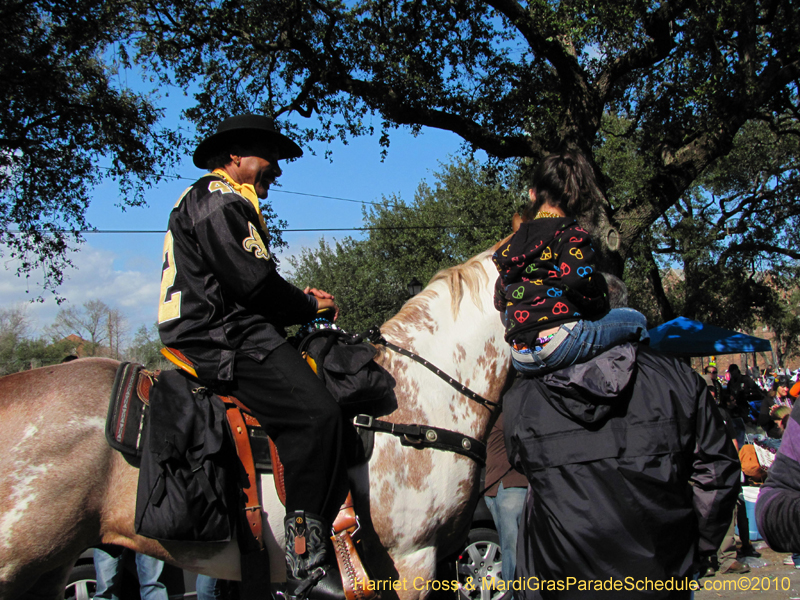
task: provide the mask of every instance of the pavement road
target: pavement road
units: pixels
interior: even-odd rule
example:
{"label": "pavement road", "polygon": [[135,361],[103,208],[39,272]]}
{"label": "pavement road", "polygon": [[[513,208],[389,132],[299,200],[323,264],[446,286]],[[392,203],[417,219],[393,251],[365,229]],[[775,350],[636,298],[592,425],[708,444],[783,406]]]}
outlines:
{"label": "pavement road", "polygon": [[755,547],[761,554],[761,559],[768,564],[759,568],[751,568],[749,573],[739,575],[718,573],[713,577],[702,578],[699,582],[701,588],[695,595],[696,600],[742,599],[763,600],[781,600],[800,599],[800,570],[783,564],[783,560],[789,555],[785,553],[777,553],[769,548],[762,542],[754,542]]}

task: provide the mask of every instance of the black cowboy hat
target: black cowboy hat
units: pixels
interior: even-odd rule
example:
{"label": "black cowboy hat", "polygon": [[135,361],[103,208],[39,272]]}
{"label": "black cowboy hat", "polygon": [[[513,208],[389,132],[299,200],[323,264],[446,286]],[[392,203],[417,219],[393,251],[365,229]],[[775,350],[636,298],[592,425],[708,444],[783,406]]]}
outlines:
{"label": "black cowboy hat", "polygon": [[244,114],[227,118],[221,122],[215,133],[202,140],[195,151],[193,157],[194,165],[202,169],[206,168],[208,160],[216,153],[220,151],[222,144],[237,141],[256,141],[268,143],[278,150],[278,159],[296,158],[302,156],[303,151],[296,143],[286,136],[278,132],[273,119],[265,116],[253,114]]}

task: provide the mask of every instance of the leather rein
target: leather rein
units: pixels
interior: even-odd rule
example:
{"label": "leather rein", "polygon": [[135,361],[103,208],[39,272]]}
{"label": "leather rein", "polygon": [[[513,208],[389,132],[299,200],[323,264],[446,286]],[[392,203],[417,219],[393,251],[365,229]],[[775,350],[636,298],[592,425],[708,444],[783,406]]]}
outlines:
{"label": "leather rein", "polygon": [[[399,424],[380,420],[368,415],[356,415],[353,422],[357,428],[392,434],[399,437],[402,445],[420,448],[430,448],[453,452],[466,456],[484,466],[486,458],[486,447],[484,443],[472,437],[448,430],[432,426]],[[374,327],[362,335],[356,335],[353,342],[368,339],[371,343],[382,345],[389,349],[405,356],[424,366],[463,395],[490,410],[500,403],[488,400],[451,377],[431,363],[418,355],[386,340],[382,335],[378,327]]]}

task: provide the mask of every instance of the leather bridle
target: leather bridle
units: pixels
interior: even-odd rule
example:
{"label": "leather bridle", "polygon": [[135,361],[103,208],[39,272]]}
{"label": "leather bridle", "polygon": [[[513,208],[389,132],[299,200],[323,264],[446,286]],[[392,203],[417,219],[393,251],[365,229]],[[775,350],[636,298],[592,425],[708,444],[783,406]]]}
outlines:
{"label": "leather bridle", "polygon": [[[414,424],[400,424],[376,419],[369,415],[362,414],[356,416],[353,422],[357,429],[388,433],[399,437],[402,445],[420,448],[430,448],[453,452],[466,456],[484,466],[486,458],[486,447],[484,443],[472,437],[438,427]],[[381,334],[379,328],[375,327],[364,334],[354,337],[354,342],[366,339],[372,343],[382,345],[389,349],[405,356],[424,366],[467,398],[490,410],[499,406],[498,402],[490,401],[465,386],[419,355],[388,341]]]}

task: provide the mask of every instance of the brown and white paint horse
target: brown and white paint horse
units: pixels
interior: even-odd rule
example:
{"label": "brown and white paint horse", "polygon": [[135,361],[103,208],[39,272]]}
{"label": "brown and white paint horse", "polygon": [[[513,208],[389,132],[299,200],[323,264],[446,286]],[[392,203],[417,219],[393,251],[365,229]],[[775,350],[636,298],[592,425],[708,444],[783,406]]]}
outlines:
{"label": "brown and white paint horse", "polygon": [[[236,544],[161,543],[135,535],[133,526],[138,471],[105,442],[104,428],[108,399],[118,363],[95,357],[0,378],[0,599],[61,598],[69,568],[83,549],[101,542],[118,544],[165,560],[186,569],[228,579],[239,579],[239,556]],[[436,558],[455,550],[460,532],[465,530],[477,491],[480,467],[473,460],[450,452],[405,447],[393,436],[377,433],[372,461],[350,471],[359,513],[368,515],[365,558],[374,580],[406,580],[399,590],[382,593],[383,597],[411,599],[427,596],[425,582],[435,577]],[[501,320],[492,303],[492,284],[496,276],[490,250],[436,275],[426,289],[411,300],[380,329],[386,339],[421,356],[485,398],[497,402],[508,373],[509,353]],[[439,426],[485,441],[493,415],[489,409],[467,399],[430,371],[402,355],[383,348],[378,359],[396,380],[397,408],[383,419],[394,422]],[[271,531],[267,536],[274,582],[283,580],[283,512],[270,481],[262,481],[264,511]]]}

